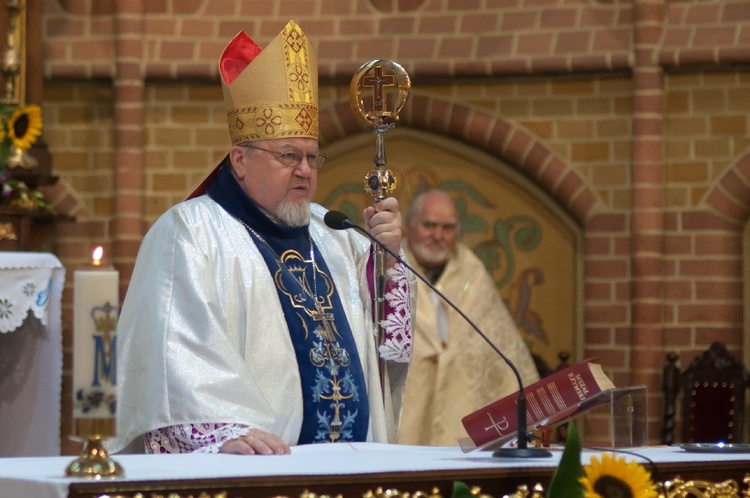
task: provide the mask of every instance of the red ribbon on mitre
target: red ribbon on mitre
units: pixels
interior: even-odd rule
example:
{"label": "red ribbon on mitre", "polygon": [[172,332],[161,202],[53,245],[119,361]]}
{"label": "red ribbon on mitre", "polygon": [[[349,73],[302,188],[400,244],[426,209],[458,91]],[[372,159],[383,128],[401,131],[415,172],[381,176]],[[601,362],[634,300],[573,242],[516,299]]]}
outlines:
{"label": "red ribbon on mitre", "polygon": [[[229,43],[225,48],[220,58],[219,67],[221,77],[226,85],[230,85],[262,51],[261,47],[256,44],[244,31],[240,31]],[[206,178],[187,198],[187,200],[197,197],[206,193],[207,189],[216,177],[224,161],[223,159]]]}

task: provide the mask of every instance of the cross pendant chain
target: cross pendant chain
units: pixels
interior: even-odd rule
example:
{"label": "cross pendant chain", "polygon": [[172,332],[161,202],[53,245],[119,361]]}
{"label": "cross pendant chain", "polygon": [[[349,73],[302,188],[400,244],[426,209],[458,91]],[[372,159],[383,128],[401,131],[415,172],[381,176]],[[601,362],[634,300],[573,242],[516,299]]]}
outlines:
{"label": "cross pendant chain", "polygon": [[[317,267],[315,259],[315,255],[311,236],[308,233],[310,248],[310,260],[312,264],[313,274],[313,292],[311,293],[307,286],[284,264],[271,246],[260,234],[242,220],[238,218],[236,218],[246,229],[252,235],[266,247],[271,252],[279,267],[286,271],[289,276],[294,280],[306,296],[312,300],[316,310],[310,312],[311,316],[317,321],[323,321],[326,330],[329,330],[330,323],[333,319],[333,315],[324,313],[318,300],[317,283]],[[324,318],[317,318],[315,317],[323,314]]]}

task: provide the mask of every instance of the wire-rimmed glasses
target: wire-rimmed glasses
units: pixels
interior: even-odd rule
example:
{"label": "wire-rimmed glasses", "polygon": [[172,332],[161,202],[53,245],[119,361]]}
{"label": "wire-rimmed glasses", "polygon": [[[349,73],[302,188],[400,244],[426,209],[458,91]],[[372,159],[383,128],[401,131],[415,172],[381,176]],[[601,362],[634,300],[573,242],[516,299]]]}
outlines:
{"label": "wire-rimmed glasses", "polygon": [[299,166],[305,157],[310,168],[316,170],[321,168],[327,158],[326,154],[322,152],[312,153],[305,153],[297,149],[290,149],[282,152],[270,150],[247,144],[242,144],[241,146],[266,152],[275,155],[280,163],[288,167],[295,168]]}

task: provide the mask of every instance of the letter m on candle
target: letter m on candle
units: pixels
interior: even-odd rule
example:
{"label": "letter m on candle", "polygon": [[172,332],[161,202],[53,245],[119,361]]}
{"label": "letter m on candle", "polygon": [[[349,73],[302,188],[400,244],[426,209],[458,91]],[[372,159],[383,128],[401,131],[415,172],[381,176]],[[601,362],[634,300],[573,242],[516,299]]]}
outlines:
{"label": "letter m on candle", "polygon": [[92,386],[100,386],[103,379],[113,386],[116,386],[116,336],[117,308],[108,302],[104,306],[93,308],[91,315],[95,324],[96,332],[93,336],[94,344],[94,372]]}

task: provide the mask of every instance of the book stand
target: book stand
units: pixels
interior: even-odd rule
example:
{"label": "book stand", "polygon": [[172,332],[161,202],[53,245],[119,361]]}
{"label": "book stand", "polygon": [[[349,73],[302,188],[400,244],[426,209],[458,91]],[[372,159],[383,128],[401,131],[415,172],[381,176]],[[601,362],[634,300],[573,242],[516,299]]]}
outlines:
{"label": "book stand", "polygon": [[[647,411],[647,389],[645,385],[639,385],[605,390],[592,397],[581,405],[574,413],[565,420],[558,421],[553,425],[558,426],[572,419],[580,419],[585,427],[596,427],[596,437],[597,445],[609,448],[629,448],[646,446],[648,442]],[[599,430],[603,423],[607,427],[606,431]],[[586,437],[584,433],[584,439],[595,439]]]}

